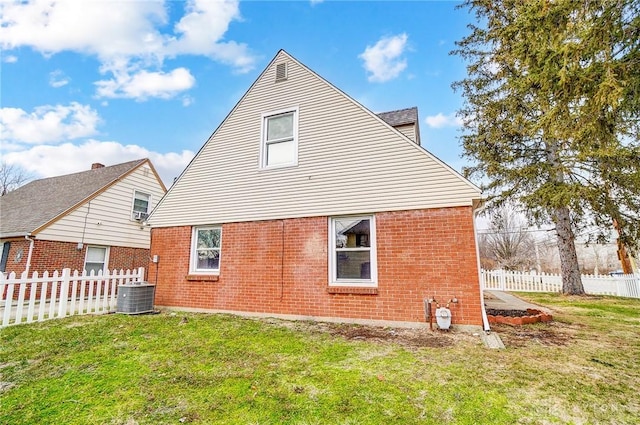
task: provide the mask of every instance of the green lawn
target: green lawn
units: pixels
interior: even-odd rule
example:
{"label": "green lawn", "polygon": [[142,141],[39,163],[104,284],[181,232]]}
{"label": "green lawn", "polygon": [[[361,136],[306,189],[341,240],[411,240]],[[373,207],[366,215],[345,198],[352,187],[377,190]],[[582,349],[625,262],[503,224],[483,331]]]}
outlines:
{"label": "green lawn", "polygon": [[78,317],[0,329],[0,424],[178,424],[182,423],[279,424],[549,424],[636,424],[640,415],[640,301],[608,297],[571,298],[547,294],[527,294],[528,299],[554,309],[554,323],[495,328],[507,346],[505,350],[486,349],[477,336],[452,332],[413,331],[271,320],[245,319],[231,316],[179,313],[136,316],[116,315]]}

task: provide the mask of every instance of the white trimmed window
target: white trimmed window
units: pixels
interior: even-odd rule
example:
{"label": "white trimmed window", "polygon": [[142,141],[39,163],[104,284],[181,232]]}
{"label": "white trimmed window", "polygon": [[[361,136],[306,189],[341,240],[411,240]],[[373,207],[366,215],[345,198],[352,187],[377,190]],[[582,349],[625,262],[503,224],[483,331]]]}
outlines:
{"label": "white trimmed window", "polygon": [[205,227],[196,227],[193,229],[190,268],[190,272],[195,273],[209,273],[218,274],[220,269],[221,245],[221,227],[216,227],[209,226]]}
{"label": "white trimmed window", "polygon": [[357,216],[335,217],[330,219],[330,242],[329,251],[330,255],[329,264],[330,285],[343,286],[377,286],[377,277],[375,231],[375,223],[373,214],[366,216]]}
{"label": "white trimmed window", "polygon": [[145,220],[148,217],[151,195],[137,190],[134,190],[134,196],[132,210],[132,217],[134,220],[141,221]]}
{"label": "white trimmed window", "polygon": [[297,165],[298,121],[298,108],[292,108],[286,110],[278,111],[262,115],[262,121],[261,162],[261,168],[267,168]]}
{"label": "white trimmed window", "polygon": [[88,275],[93,271],[96,276],[100,272],[104,273],[107,269],[109,253],[109,247],[95,246],[88,246],[86,253],[84,269]]}

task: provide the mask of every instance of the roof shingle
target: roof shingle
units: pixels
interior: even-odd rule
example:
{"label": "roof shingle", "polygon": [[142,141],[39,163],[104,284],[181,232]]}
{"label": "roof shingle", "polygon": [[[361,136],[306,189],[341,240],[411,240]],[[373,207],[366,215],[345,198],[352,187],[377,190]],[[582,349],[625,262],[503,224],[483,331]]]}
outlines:
{"label": "roof shingle", "polygon": [[409,108],[381,113],[376,114],[380,118],[388,124],[395,127],[396,126],[416,123],[418,119],[418,112],[417,107],[413,107]]}

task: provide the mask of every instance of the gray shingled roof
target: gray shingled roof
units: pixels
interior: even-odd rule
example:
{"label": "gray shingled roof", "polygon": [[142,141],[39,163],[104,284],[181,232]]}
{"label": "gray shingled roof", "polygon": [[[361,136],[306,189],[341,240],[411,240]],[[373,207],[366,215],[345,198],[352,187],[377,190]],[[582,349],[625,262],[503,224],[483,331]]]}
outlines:
{"label": "gray shingled roof", "polygon": [[418,112],[417,107],[408,108],[394,111],[391,111],[377,114],[379,118],[380,118],[388,124],[395,127],[396,126],[407,124],[412,124],[418,122]]}
{"label": "gray shingled roof", "polygon": [[146,159],[142,159],[124,163],[61,176],[42,179],[33,181],[5,195],[0,197],[0,237],[22,236],[32,232],[71,208],[81,203],[122,176],[146,161]]}

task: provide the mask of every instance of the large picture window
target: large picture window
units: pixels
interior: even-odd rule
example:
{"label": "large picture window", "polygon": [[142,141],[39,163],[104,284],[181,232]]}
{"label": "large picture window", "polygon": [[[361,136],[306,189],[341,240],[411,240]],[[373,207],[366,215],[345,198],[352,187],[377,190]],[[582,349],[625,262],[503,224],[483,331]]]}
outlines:
{"label": "large picture window", "polygon": [[291,109],[263,115],[262,139],[261,158],[261,168],[297,165],[297,109]]}
{"label": "large picture window", "polygon": [[198,227],[194,229],[192,239],[191,262],[190,271],[194,273],[219,273],[221,252],[221,227]]}
{"label": "large picture window", "polygon": [[375,286],[377,282],[376,269],[375,232],[374,216],[359,216],[357,217],[338,217],[330,219],[330,268],[331,284],[335,285],[356,286]]}

